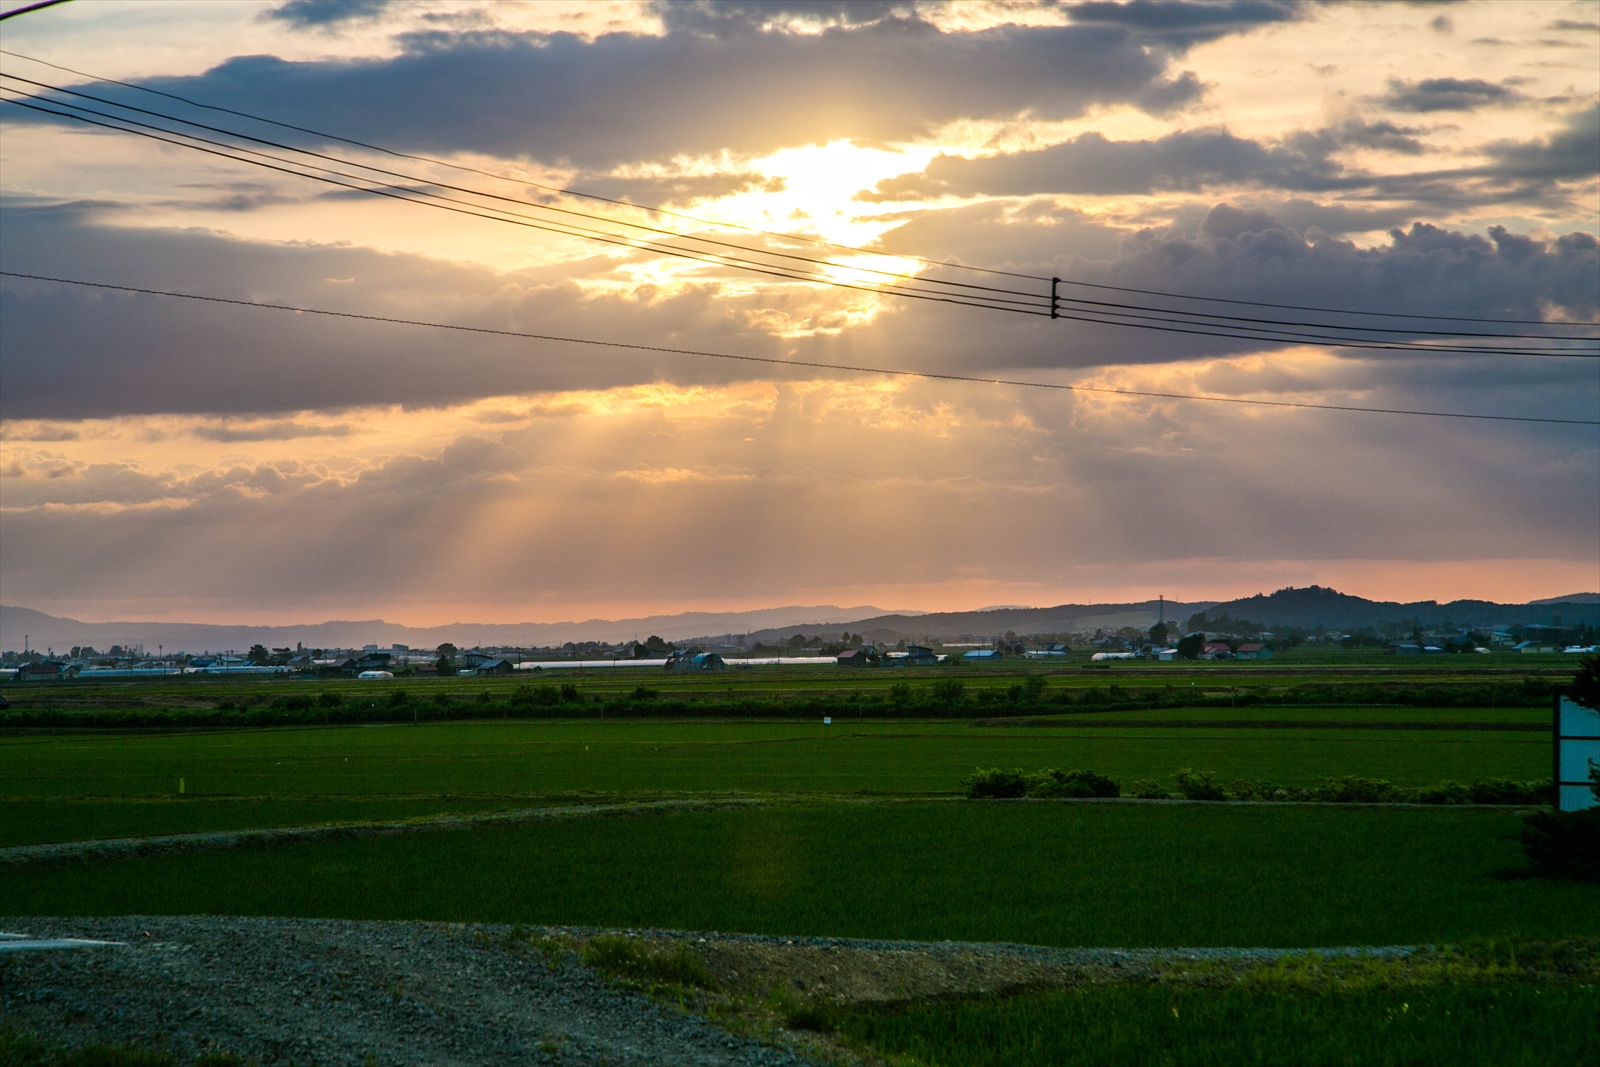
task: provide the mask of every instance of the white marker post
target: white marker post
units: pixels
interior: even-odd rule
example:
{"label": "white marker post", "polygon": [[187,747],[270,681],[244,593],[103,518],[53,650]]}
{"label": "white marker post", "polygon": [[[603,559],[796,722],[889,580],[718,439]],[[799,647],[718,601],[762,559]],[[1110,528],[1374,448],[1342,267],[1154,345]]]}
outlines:
{"label": "white marker post", "polygon": [[1584,810],[1599,804],[1591,787],[1590,770],[1591,761],[1600,765],[1600,711],[1583,706],[1559,694],[1555,699],[1553,771],[1556,793],[1556,809],[1560,811]]}

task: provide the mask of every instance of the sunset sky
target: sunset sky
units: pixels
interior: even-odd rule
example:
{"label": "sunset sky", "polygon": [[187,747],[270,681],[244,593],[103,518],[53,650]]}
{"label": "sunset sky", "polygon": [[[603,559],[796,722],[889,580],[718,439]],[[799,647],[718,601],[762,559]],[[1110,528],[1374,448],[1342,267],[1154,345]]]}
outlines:
{"label": "sunset sky", "polygon": [[[1314,582],[1376,599],[1537,598],[1600,588],[1600,360],[1316,347],[1103,326],[897,297],[881,285],[896,274],[1049,293],[1049,278],[1265,303],[1556,323],[1600,320],[1600,2],[1314,4],[1280,0],[1214,3],[606,2],[76,0],[0,23],[7,100],[66,88],[388,170],[410,191],[455,186],[493,211],[636,236],[629,222],[831,261],[811,282],[358,193],[231,159],[0,105],[0,268],[10,272],[500,330],[856,367],[1313,404],[1586,420],[1590,425],[1456,419],[1194,401],[885,375],[441,331],[0,277],[0,600],[66,616],[264,623],[376,617],[411,624],[536,621],[820,603],[929,611],[1096,601],[1224,599]],[[112,79],[432,160],[399,157],[92,79]],[[1308,314],[1232,304],[1213,313],[1304,320]],[[550,192],[561,187],[681,213],[673,216]],[[1066,286],[1079,299],[1157,300]]]}

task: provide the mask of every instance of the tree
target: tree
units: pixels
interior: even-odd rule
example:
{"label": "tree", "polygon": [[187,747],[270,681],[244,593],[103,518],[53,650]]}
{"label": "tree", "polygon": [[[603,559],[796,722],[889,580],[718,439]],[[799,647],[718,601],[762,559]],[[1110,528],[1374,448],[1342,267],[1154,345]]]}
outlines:
{"label": "tree", "polygon": [[260,644],[255,644],[250,648],[246,658],[250,663],[258,665],[266,665],[270,658],[270,654],[266,648]]}
{"label": "tree", "polygon": [[1149,631],[1150,640],[1155,644],[1160,645],[1165,645],[1168,635],[1168,629],[1164,622],[1159,622],[1151,627]]}
{"label": "tree", "polygon": [[1589,656],[1580,662],[1579,669],[1567,689],[1567,696],[1574,702],[1592,709],[1600,710],[1600,656]]}
{"label": "tree", "polygon": [[436,663],[436,668],[440,676],[449,676],[455,673],[454,661],[450,655],[440,655]]}
{"label": "tree", "polygon": [[1198,659],[1204,647],[1205,642],[1204,633],[1197,632],[1186,635],[1177,642],[1176,651],[1179,658],[1190,660]]}
{"label": "tree", "polygon": [[449,642],[442,642],[436,649],[440,656],[454,658],[458,652],[457,646]]}

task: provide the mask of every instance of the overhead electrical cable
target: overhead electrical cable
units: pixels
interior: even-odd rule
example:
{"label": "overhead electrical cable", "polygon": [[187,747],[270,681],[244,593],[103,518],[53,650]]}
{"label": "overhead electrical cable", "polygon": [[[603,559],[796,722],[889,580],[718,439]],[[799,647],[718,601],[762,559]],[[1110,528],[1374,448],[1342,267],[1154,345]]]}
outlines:
{"label": "overhead electrical cable", "polygon": [[[530,202],[482,190],[440,182],[434,179],[376,167],[353,160],[261,138],[248,134],[110,100],[75,90],[0,72],[0,77],[118,108],[270,147],[358,168],[382,175],[513,204],[520,208],[531,209],[601,221],[614,225],[754,254],[791,260],[842,270],[1008,296],[1023,296],[1034,302],[1049,300],[1043,294],[939,279],[874,268],[746,245],[549,205]],[[71,103],[34,95],[33,99],[71,108]],[[82,109],[102,117],[114,117],[91,109]],[[132,123],[136,121],[115,115],[116,120]]]}
{"label": "overhead electrical cable", "polygon": [[995,378],[927,371],[798,360],[499,329],[237,299],[34,274],[0,269],[0,276],[152,296],[174,298],[239,307],[453,331],[492,336],[717,359],[838,372],[857,373],[1100,394],[1284,408],[1557,425],[1600,426],[1600,420],[1591,420],[1356,406],[1293,401],[1282,401]]}
{"label": "overhead electrical cable", "polygon": [[[1119,310],[1127,305],[1074,309],[1092,313],[1076,314],[1030,300],[1012,300],[980,294],[945,294],[902,283],[859,285],[800,271],[804,269],[783,264],[761,264],[707,249],[686,249],[657,241],[603,231],[560,220],[538,220],[508,209],[461,200],[430,191],[428,179],[383,172],[410,179],[425,187],[403,186],[301,160],[290,159],[121,116],[114,116],[68,101],[43,98],[8,88],[15,95],[2,101],[61,118],[65,118],[361,192],[539,230],[764,274],[782,279],[913,298],[1102,325],[1111,325],[1270,344],[1307,344],[1335,347],[1461,355],[1507,355],[1577,357],[1600,355],[1584,351],[1398,341],[1385,342],[1326,333],[1314,334],[1278,327],[1183,319]],[[318,153],[308,153],[317,159],[338,159]]]}
{"label": "overhead electrical cable", "polygon": [[[458,205],[468,203],[418,189],[399,186],[357,176],[344,175],[370,184],[361,185],[272,163],[263,159],[231,154],[236,151],[263,157],[267,154],[231,145],[228,151],[202,145],[218,143],[175,131],[164,131],[167,136],[130,126],[146,125],[130,119],[117,119],[112,123],[87,116],[96,112],[68,103],[51,101],[52,105],[88,114],[58,111],[24,99],[6,97],[1,102],[201,152],[348,189],[457,213],[659,254],[706,262],[785,279],[878,294],[888,293],[905,297],[991,310],[1051,317],[1047,303],[1014,308],[991,302],[980,302],[982,298],[962,299],[957,295],[934,293],[905,286],[855,284],[743,261],[711,252],[687,250],[593,230],[572,225],[533,221],[520,217],[509,217],[512,213],[476,204],[477,210]],[[294,163],[308,168],[312,164]]]}
{"label": "overhead electrical cable", "polygon": [[198,101],[176,94],[133,83],[97,75],[0,48],[0,53],[94,80],[164,97],[198,108],[220,112],[401,158],[410,159],[542,190],[712,226],[742,230],[750,233],[880,257],[910,260],[932,266],[1049,283],[1049,277],[889,252],[849,245],[812,235],[767,230],[724,221],[712,220],[655,206],[641,204],[575,189],[547,184],[455,163],[429,156],[405,152],[335,134],[283,122],[252,113]]}
{"label": "overhead electrical cable", "polygon": [[[424,155],[409,153],[231,108],[206,103],[165,91],[98,75],[1,48],[0,53],[83,77],[169,99],[197,108],[223,113],[401,158],[411,159],[564,195],[587,199],[717,227],[740,229],[752,233],[870,255],[909,260],[933,267],[967,270],[1022,279],[1190,301],[1199,301],[1359,317],[1508,325],[1537,325],[1549,328],[1600,326],[1600,322],[1571,322],[1372,311],[1291,304],[1180,293],[1021,273],[846,245],[810,235],[775,232],[721,221],[709,220],[679,212],[479,169]],[[1204,313],[1133,305],[1144,311],[1205,317]],[[963,285],[920,275],[920,279],[930,284]],[[1389,330],[1368,327],[1364,331],[1379,332],[1423,333],[1427,331]],[[829,263],[839,269],[872,270],[872,268]],[[1355,326],[1314,324],[1333,329],[1358,330]],[[1460,331],[1439,331],[1438,336],[1464,336]],[[761,254],[781,254],[734,245],[739,248]],[[173,116],[164,116],[174,121],[188,122]],[[634,225],[609,219],[613,224]]]}

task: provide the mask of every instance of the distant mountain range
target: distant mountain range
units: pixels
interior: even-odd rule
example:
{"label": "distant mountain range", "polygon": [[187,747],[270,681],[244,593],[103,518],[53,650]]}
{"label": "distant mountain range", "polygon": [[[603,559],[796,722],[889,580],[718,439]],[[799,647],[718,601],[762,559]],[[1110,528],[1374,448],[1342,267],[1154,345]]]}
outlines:
{"label": "distant mountain range", "polygon": [[[886,613],[878,607],[792,606],[727,613],[692,612],[616,620],[504,624],[460,623],[431,627],[411,627],[379,620],[331,621],[313,624],[276,626],[224,625],[138,621],[88,622],[53,616],[33,609],[0,605],[0,649],[22,651],[25,636],[30,648],[63,651],[86,644],[102,651],[115,644],[127,647],[142,645],[150,655],[158,649],[195,653],[247,649],[258,643],[267,647],[360,648],[370,643],[385,648],[397,643],[428,650],[448,641],[460,647],[526,647],[559,645],[576,641],[623,642],[656,634],[671,642],[706,634],[741,634],[753,629],[802,625],[836,625]],[[914,617],[915,612],[903,612],[893,617]]]}
{"label": "distant mountain range", "polygon": [[[1316,586],[1222,602],[1165,602],[1165,620],[1179,628],[1193,615],[1204,610],[1210,616],[1247,620],[1268,627],[1293,627],[1316,630],[1380,627],[1386,624],[1482,626],[1555,623],[1600,625],[1600,594],[1580,594],[1522,604],[1504,604],[1478,600],[1400,602],[1377,602]],[[1146,629],[1157,623],[1161,609],[1158,600],[1137,603],[1068,605],[1046,608],[1005,609],[917,615],[888,615],[858,620],[849,626],[850,631],[878,643],[931,638],[947,641],[991,639],[1012,632],[1018,635],[1062,633],[1129,626]],[[841,628],[834,626],[778,627],[749,634],[747,640],[777,643],[794,635],[837,637]]]}
{"label": "distant mountain range", "polygon": [[784,642],[795,634],[836,639],[847,629],[879,644],[924,639],[985,641],[1011,632],[1020,636],[1154,625],[1162,613],[1176,629],[1200,611],[1275,627],[1354,629],[1388,624],[1477,626],[1531,624],[1600,625],[1600,594],[1584,593],[1521,604],[1504,604],[1480,600],[1379,602],[1313,585],[1224,602],[1149,601],[1117,604],[1073,604],[1042,608],[1007,608],[922,614],[906,611],[887,613],[874,607],[794,606],[733,613],[691,612],[634,619],[549,623],[493,624],[462,623],[420,628],[369,620],[282,626],[247,626],[146,622],[84,622],[20,607],[0,606],[0,649],[22,650],[25,634],[30,648],[63,651],[80,644],[106,650],[111,644],[191,652],[244,650],[257,643],[270,647],[357,648],[370,643],[386,648],[397,643],[428,650],[447,640],[461,647],[525,647],[559,645],[571,641],[625,642],[654,634],[679,643],[720,644],[731,635],[745,635],[747,644]]}

